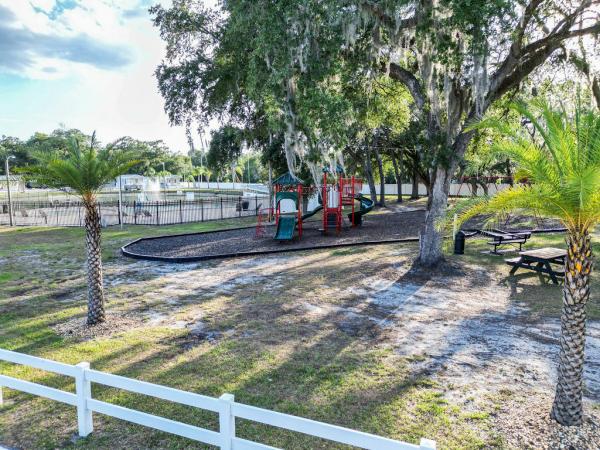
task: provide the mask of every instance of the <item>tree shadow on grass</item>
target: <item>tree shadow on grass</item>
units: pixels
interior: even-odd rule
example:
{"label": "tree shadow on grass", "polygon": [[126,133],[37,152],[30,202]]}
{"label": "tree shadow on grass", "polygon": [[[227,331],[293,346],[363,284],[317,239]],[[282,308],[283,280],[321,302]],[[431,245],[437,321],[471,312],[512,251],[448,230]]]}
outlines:
{"label": "tree shadow on grass", "polygon": [[[453,431],[449,438],[443,430],[449,426],[446,417],[435,408],[445,408],[435,394],[440,390],[430,379],[444,369],[443,365],[466,347],[477,344],[472,341],[461,342],[461,327],[473,328],[480,324],[485,308],[457,321],[454,327],[439,331],[445,342],[437,348],[441,357],[427,359],[422,366],[414,368],[390,349],[398,346],[388,328],[377,326],[371,318],[384,319],[396,326],[403,326],[417,307],[427,313],[427,307],[434,308],[440,299],[431,298],[428,305],[416,305],[418,288],[396,304],[394,312],[368,299],[379,292],[374,288],[362,299],[355,296],[337,298],[334,307],[314,316],[307,312],[302,298],[295,299],[291,305],[285,297],[252,295],[249,299],[230,298],[225,302],[222,318],[234,316],[234,335],[219,339],[213,344],[201,340],[193,347],[183,348],[181,338],[187,331],[167,333],[158,340],[151,338],[153,348],[143,350],[145,355],[128,364],[120,360],[138,350],[125,351],[120,355],[107,355],[91,363],[105,370],[199,393],[217,396],[224,392],[233,392],[241,402],[413,441],[422,436],[434,438],[440,434],[446,440],[460,443],[462,438]],[[216,426],[215,417],[192,409],[108,389],[98,391],[99,397],[127,406],[134,406],[149,412],[212,428]],[[289,448],[336,448],[327,444],[287,432],[278,431],[243,421],[240,425],[240,434],[251,439]],[[421,280],[412,272],[398,278],[392,285],[423,285],[437,280],[435,275]],[[298,276],[306,276],[302,269],[306,262],[298,261],[294,265],[274,270],[273,276],[289,274],[290,269]],[[163,434],[140,429],[139,446],[162,439]],[[427,335],[431,321],[410,331],[405,340],[408,347],[413,337]],[[325,273],[322,279],[323,284],[340,283],[339,274]],[[388,261],[373,264],[372,272],[377,273],[389,267]],[[186,446],[190,441],[174,438],[167,441],[173,446]],[[356,326],[346,326],[349,312],[357,315]],[[483,284],[485,279],[466,280],[466,286],[475,287]],[[107,438],[101,429],[88,445],[93,446],[96,439]],[[118,363],[119,370],[111,370],[111,361]],[[488,359],[490,355],[480,354],[479,358]]]}
{"label": "tree shadow on grass", "polygon": [[[270,303],[268,313],[261,318],[270,325],[267,335],[221,342],[211,349],[158,374],[154,381],[161,383],[176,379],[199,380],[188,384],[188,389],[195,390],[194,386],[204,393],[217,391],[212,395],[218,395],[224,390],[235,393],[238,401],[303,416],[390,435],[398,435],[397,422],[381,424],[371,418],[379,416],[382,409],[409,404],[412,400],[406,397],[415,390],[431,388],[430,379],[443,365],[443,359],[415,371],[407,371],[403,359],[396,359],[397,367],[391,369],[383,362],[391,356],[386,350],[369,348],[372,341],[376,341],[381,332],[367,320],[351,335],[337,327],[345,315],[343,310],[337,309],[317,319],[289,321],[290,310],[286,304]],[[281,446],[283,442],[291,448],[311,448],[310,440],[301,442],[293,433],[271,431],[267,434],[262,426],[247,424],[241,429],[245,437],[266,442],[260,436],[270,436],[266,441]],[[239,316],[260,320],[255,309],[264,306],[245,302],[237,305]],[[408,432],[411,437],[419,437],[431,429],[419,422],[413,423]],[[461,346],[450,345],[440,350],[446,360],[461,350]],[[436,418],[424,414],[423,421],[436,422]],[[167,347],[181,345],[178,341],[164,342]],[[415,279],[411,276],[397,281],[401,283]],[[440,417],[435,427],[442,427],[444,420]],[[343,306],[355,309],[354,301]],[[472,342],[464,342],[462,346],[472,345]],[[163,356],[153,355],[160,361]],[[399,415],[408,414],[402,410]]]}
{"label": "tree shadow on grass", "polygon": [[[532,340],[548,344],[551,357],[552,371],[557,368],[560,337],[560,319],[562,308],[562,286],[552,283],[548,277],[533,273],[523,273],[506,277],[505,282],[510,288],[510,299],[515,305],[527,309],[527,315],[521,319],[530,327],[526,333]],[[586,308],[588,319],[586,333],[587,338],[584,367],[584,393],[586,397],[595,401],[600,401],[600,322],[600,302],[598,297],[591,296]]]}

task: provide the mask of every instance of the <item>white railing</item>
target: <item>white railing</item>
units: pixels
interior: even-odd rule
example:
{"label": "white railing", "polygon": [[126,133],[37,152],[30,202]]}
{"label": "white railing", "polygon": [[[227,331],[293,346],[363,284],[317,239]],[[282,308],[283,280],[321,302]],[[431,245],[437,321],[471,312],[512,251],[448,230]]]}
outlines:
{"label": "white railing", "polygon": [[[15,363],[74,378],[75,382],[75,393],[67,392],[0,374],[0,408],[2,404],[2,387],[13,389],[71,405],[77,407],[78,429],[80,437],[88,436],[93,430],[93,412],[106,415],[229,450],[276,449],[273,447],[236,437],[235,432],[235,419],[240,418],[365,449],[380,450],[435,450],[436,445],[434,441],[422,439],[419,446],[333,425],[234,402],[234,395],[224,393],[219,399],[114,375],[90,369],[89,363],[83,362],[74,366],[56,362],[11,351],[0,349],[0,361]],[[92,398],[91,383],[108,386],[214,412],[219,415],[219,431],[213,431],[112,404]]]}

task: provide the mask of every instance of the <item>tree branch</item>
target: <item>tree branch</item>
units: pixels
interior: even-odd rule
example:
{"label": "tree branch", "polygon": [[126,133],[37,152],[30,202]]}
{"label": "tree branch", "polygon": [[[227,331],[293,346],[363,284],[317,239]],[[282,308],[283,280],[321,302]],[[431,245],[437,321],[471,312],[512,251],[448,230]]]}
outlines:
{"label": "tree branch", "polygon": [[600,33],[600,22],[598,22],[593,25],[588,27],[574,30],[570,30],[567,28],[561,31],[554,32],[524,47],[521,53],[525,54],[534,52],[546,45],[559,44],[564,41],[576,37],[578,37],[590,34]]}
{"label": "tree branch", "polygon": [[516,31],[516,36],[514,42],[520,49],[523,37],[526,29],[534,15],[537,8],[542,2],[544,0],[531,0],[524,10],[523,16]]}
{"label": "tree branch", "polygon": [[398,23],[396,20],[391,17],[386,13],[378,6],[369,1],[361,2],[362,9],[366,11],[375,18],[382,24],[387,28],[391,30],[402,30],[408,28],[414,28],[417,24],[417,20],[416,15],[402,20]]}
{"label": "tree branch", "polygon": [[416,106],[419,110],[423,110],[426,102],[424,93],[421,85],[418,79],[410,72],[399,65],[394,63],[390,63],[389,70],[389,76],[393,79],[400,82],[405,85],[413,98]]}
{"label": "tree branch", "polygon": [[515,69],[507,76],[503,80],[496,88],[487,95],[490,103],[499,98],[511,89],[518,86],[521,81],[540,65],[545,62],[552,53],[560,46],[557,44],[554,46],[548,46],[539,50],[535,53],[530,55],[527,59],[520,60]]}
{"label": "tree branch", "polygon": [[531,0],[525,10],[510,50],[504,61],[490,79],[490,86],[486,100],[489,104],[512,88],[517,86],[521,81],[548,58],[566,40],[585,35],[600,33],[600,21],[586,28],[572,29],[573,25],[577,20],[591,4],[596,4],[590,0],[585,0],[570,14],[562,19],[554,29],[543,37],[522,48],[523,31],[535,13],[535,8],[540,5],[540,0]]}

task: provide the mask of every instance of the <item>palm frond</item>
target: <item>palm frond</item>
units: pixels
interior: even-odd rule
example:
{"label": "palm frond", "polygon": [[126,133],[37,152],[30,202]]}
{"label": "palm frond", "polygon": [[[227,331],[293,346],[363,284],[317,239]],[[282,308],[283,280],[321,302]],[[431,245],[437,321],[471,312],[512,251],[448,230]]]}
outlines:
{"label": "palm frond", "polygon": [[538,134],[537,139],[524,131],[523,127],[513,128],[506,123],[495,119],[486,119],[470,127],[476,129],[492,128],[504,135],[504,140],[492,149],[494,153],[510,157],[517,165],[517,172],[521,180],[525,178],[529,184],[518,186],[502,191],[491,197],[460,204],[450,211],[444,222],[445,227],[450,223],[450,216],[456,213],[461,223],[476,215],[489,214],[493,217],[499,217],[515,210],[555,218],[571,229],[591,229],[600,222],[600,117],[590,111],[578,110],[574,120],[564,111],[553,110],[547,103],[537,101],[530,104],[516,103],[510,106],[529,121]]}
{"label": "palm frond", "polygon": [[138,162],[130,152],[113,152],[97,149],[97,144],[94,133],[88,145],[84,147],[74,138],[69,144],[66,155],[61,157],[54,153],[35,153],[36,164],[26,167],[23,172],[30,178],[34,179],[41,184],[56,188],[70,188],[81,196],[93,196],[105,185],[119,176],[124,174]]}

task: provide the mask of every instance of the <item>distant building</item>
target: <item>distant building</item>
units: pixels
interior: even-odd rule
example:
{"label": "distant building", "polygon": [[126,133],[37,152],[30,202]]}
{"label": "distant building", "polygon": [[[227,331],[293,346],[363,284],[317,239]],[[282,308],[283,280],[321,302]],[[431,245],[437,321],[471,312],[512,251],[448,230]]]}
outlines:
{"label": "distant building", "polygon": [[147,191],[157,191],[161,189],[179,188],[181,181],[181,175],[172,175],[148,177],[136,174],[127,174],[119,177],[112,182],[104,186],[107,189],[119,189],[120,184],[124,192]]}
{"label": "distant building", "polygon": [[165,175],[167,176],[162,176],[156,177],[160,182],[161,186],[164,188],[178,188],[180,184],[181,180],[181,176],[179,175]]}
{"label": "distant building", "polygon": [[[15,192],[20,191],[24,191],[26,186],[25,187],[25,182],[22,177],[23,176],[17,175],[9,175],[10,190]],[[7,184],[6,175],[0,175],[0,190],[5,191],[7,190]]]}
{"label": "distant building", "polygon": [[125,174],[127,175],[122,175],[116,179],[111,187],[119,188],[120,187],[125,191],[141,191],[146,190],[146,177],[141,175],[133,174]]}

